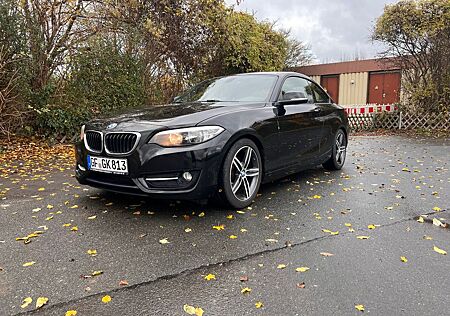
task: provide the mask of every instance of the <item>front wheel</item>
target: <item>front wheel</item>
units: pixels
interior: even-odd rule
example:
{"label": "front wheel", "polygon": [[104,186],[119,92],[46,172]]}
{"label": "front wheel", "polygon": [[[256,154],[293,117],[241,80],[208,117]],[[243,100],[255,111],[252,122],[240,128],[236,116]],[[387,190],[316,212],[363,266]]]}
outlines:
{"label": "front wheel", "polygon": [[323,164],[323,168],[330,170],[341,170],[344,164],[346,159],[347,147],[347,138],[343,130],[339,129],[335,136],[332,149],[332,155],[330,159]]}
{"label": "front wheel", "polygon": [[222,170],[221,177],[224,197],[229,204],[235,208],[243,208],[249,206],[257,194],[261,183],[262,173],[262,169],[261,156],[255,143],[249,139],[241,139],[234,144],[227,153]]}

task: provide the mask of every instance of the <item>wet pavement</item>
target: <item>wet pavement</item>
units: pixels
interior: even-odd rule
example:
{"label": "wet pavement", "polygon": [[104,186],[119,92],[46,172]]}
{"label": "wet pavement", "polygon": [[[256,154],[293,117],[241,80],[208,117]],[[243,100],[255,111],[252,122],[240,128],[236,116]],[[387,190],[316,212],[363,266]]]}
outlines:
{"label": "wet pavement", "polygon": [[[0,316],[34,311],[38,297],[48,298],[47,304],[36,311],[38,315],[63,315],[69,310],[76,310],[78,315],[185,315],[201,308],[205,315],[289,315],[362,314],[354,306],[374,315],[423,315],[446,314],[450,288],[450,257],[437,251],[450,251],[450,229],[444,224],[450,222],[450,140],[415,139],[396,136],[351,138],[346,168],[339,172],[328,172],[319,167],[264,186],[251,209],[235,210],[182,202],[158,201],[114,194],[78,185],[72,175],[72,157],[68,149],[54,151],[55,158],[32,155],[1,161],[0,198]],[[29,243],[16,239],[36,232],[37,237],[29,237]],[[20,308],[26,297],[34,299],[28,306]],[[111,302],[103,303],[102,297],[111,296]],[[440,221],[442,226],[433,225],[433,219]]]}

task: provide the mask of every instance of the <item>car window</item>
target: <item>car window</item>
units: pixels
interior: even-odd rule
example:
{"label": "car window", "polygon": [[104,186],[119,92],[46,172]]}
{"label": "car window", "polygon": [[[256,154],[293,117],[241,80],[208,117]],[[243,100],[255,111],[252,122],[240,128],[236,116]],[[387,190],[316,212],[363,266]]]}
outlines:
{"label": "car window", "polygon": [[279,100],[285,100],[284,96],[288,93],[297,93],[298,97],[304,98],[308,98],[308,103],[314,103],[314,99],[313,94],[311,88],[311,82],[299,77],[288,77],[283,84],[279,98]]}
{"label": "car window", "polygon": [[314,96],[314,98],[316,103],[330,103],[330,99],[328,95],[316,84],[311,82],[312,89]]}

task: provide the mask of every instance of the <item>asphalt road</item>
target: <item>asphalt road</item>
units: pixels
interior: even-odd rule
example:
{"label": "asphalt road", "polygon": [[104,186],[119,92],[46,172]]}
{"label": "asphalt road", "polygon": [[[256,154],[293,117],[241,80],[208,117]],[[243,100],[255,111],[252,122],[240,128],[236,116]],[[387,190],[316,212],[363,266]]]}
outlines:
{"label": "asphalt road", "polygon": [[[349,153],[345,168],[340,172],[327,172],[319,167],[262,187],[260,194],[251,208],[240,211],[199,206],[189,203],[168,202],[117,195],[78,185],[72,175],[71,157],[55,153],[60,158],[20,156],[14,161],[2,161],[0,187],[0,315],[27,313],[39,315],[63,315],[69,310],[76,310],[78,315],[188,315],[183,308],[185,304],[203,309],[205,315],[353,315],[365,313],[376,315],[449,315],[448,304],[450,295],[450,229],[433,225],[433,217],[444,223],[450,222],[450,140],[413,139],[394,136],[379,137],[353,137],[350,141]],[[27,236],[36,231],[42,231],[27,244],[15,238]],[[35,311],[37,297],[48,297],[48,304]],[[20,308],[26,296],[34,299],[26,308]],[[449,253],[444,255],[434,251],[434,245]],[[105,295],[112,297],[110,303],[101,302]],[[363,305],[364,312],[358,311],[354,305]],[[88,254],[88,250],[96,250],[96,256]],[[423,224],[416,220],[423,214]],[[295,271],[303,266],[305,272]],[[26,262],[36,262],[24,267]]]}

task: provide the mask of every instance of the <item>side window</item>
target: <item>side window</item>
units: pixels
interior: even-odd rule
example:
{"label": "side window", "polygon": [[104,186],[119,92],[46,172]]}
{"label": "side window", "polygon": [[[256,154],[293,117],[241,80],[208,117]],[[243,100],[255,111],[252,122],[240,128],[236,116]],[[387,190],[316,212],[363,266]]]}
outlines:
{"label": "side window", "polygon": [[318,103],[329,103],[330,101],[330,99],[328,95],[317,85],[311,82],[312,89],[314,96],[315,102]]}
{"label": "side window", "polygon": [[302,78],[298,77],[289,77],[284,81],[282,88],[279,98],[279,100],[288,100],[296,98],[308,98],[308,103],[314,103],[314,98],[313,93],[311,88],[312,84],[308,81]]}

